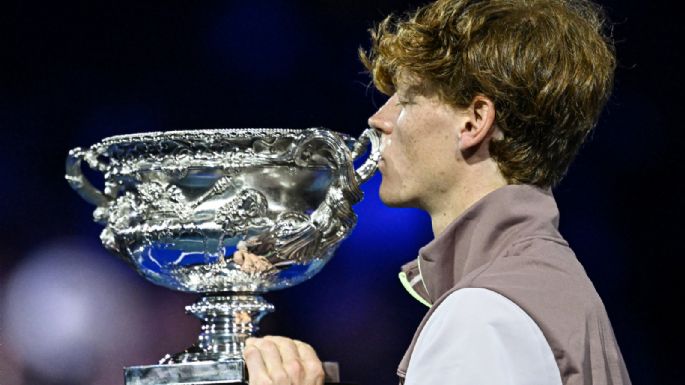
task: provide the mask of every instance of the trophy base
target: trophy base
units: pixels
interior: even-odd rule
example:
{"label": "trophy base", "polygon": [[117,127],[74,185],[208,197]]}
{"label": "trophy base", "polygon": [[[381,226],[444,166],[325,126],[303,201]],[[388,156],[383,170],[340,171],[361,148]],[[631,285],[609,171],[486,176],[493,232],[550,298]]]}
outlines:
{"label": "trophy base", "polygon": [[126,367],[125,370],[125,385],[201,385],[210,384],[214,385],[231,384],[246,384],[246,379],[244,361],[239,359],[219,362],[212,361],[196,362]]}
{"label": "trophy base", "polygon": [[[125,368],[125,385],[230,385],[248,385],[245,365],[243,360],[237,359],[225,361],[207,361],[157,365],[135,366]],[[326,377],[324,385],[353,385],[355,384],[339,381],[339,371],[337,362],[323,362]]]}

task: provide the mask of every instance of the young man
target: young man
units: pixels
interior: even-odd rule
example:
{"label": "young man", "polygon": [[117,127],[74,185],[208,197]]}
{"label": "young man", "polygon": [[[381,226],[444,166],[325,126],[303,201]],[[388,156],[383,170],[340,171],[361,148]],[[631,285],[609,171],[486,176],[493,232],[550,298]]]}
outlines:
{"label": "young man", "polygon": [[[557,230],[559,213],[550,190],[563,176],[581,144],[595,124],[611,90],[615,60],[611,40],[603,34],[602,10],[585,0],[439,0],[404,18],[388,17],[372,34],[373,46],[369,53],[361,52],[361,59],[371,72],[377,88],[391,97],[369,120],[370,125],[383,133],[384,148],[379,168],[383,176],[379,195],[389,206],[422,208],[430,214],[435,240],[420,250],[418,259],[403,267],[403,282],[412,295],[430,307],[397,371],[405,385],[629,384],[630,381],[603,304],[573,252]],[[324,372],[311,346],[282,337],[250,338],[245,356],[252,384],[321,384]]]}

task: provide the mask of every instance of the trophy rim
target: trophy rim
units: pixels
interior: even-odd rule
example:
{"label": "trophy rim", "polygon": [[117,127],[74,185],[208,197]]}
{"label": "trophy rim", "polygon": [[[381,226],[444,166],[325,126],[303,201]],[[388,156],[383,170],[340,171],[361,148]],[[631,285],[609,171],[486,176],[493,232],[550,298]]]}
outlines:
{"label": "trophy rim", "polygon": [[115,135],[104,138],[97,144],[107,146],[115,144],[127,144],[139,142],[152,142],[161,139],[172,139],[180,137],[184,139],[194,138],[201,139],[206,139],[206,136],[219,136],[226,139],[234,139],[275,136],[282,136],[292,134],[296,135],[311,130],[326,131],[339,135],[344,141],[355,140],[350,135],[337,131],[322,127],[302,128],[280,128],[258,127],[237,127],[235,128],[218,128],[192,129],[161,131],[141,132]]}

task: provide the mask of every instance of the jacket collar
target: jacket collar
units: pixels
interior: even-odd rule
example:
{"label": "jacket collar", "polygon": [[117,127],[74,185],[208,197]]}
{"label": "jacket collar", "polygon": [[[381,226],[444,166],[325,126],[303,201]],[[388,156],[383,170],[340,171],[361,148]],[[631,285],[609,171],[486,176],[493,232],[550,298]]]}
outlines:
{"label": "jacket collar", "polygon": [[500,255],[506,255],[510,246],[520,239],[538,236],[555,237],[561,238],[558,232],[559,214],[557,206],[550,189],[543,189],[530,185],[507,185],[490,193],[475,203],[454,221],[435,239],[419,250],[418,258],[402,267],[403,272],[409,276],[420,274],[421,278],[413,287],[428,303],[433,303],[453,287],[464,277],[471,272],[491,262]]}

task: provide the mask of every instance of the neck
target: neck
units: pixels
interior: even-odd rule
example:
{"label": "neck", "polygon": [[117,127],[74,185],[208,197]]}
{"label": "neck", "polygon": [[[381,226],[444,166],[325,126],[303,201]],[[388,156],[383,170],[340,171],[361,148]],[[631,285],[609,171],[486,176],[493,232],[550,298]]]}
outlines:
{"label": "neck", "polygon": [[426,208],[431,218],[434,237],[438,237],[446,228],[450,224],[472,205],[490,193],[508,184],[497,169],[495,174],[490,174],[491,178],[484,178],[481,170],[472,174],[473,178],[465,178],[452,189],[442,196],[438,197]]}

